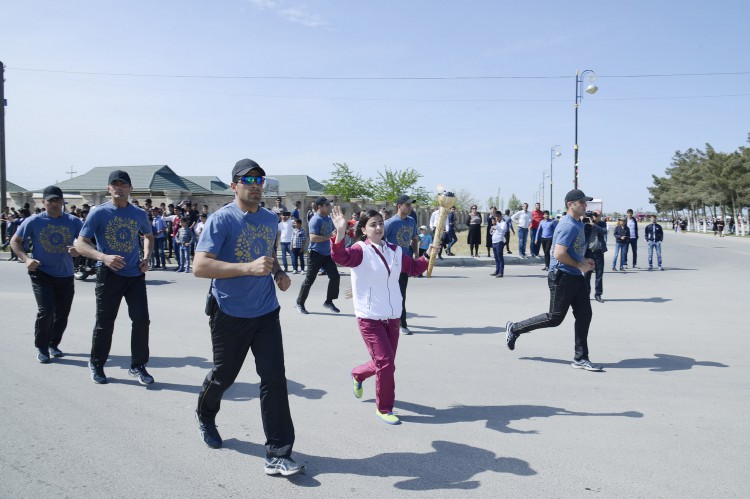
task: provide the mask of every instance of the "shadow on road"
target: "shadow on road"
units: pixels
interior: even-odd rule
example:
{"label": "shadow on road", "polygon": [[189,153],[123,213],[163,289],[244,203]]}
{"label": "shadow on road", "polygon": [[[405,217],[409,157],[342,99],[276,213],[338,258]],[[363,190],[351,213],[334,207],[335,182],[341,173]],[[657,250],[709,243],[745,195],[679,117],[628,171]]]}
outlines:
{"label": "shadow on road", "polygon": [[653,297],[650,298],[606,298],[604,302],[635,302],[658,303],[663,303],[668,302],[673,300],[669,298]]}
{"label": "shadow on road", "polygon": [[410,325],[409,327],[412,332],[417,335],[438,334],[449,334],[457,336],[468,334],[493,334],[505,331],[503,327],[488,326],[480,327],[466,327],[444,328],[425,326],[418,326]]}
{"label": "shadow on road", "polygon": [[[657,354],[652,358],[625,359],[613,364],[602,364],[603,367],[610,369],[622,368],[627,369],[631,369],[646,368],[654,372],[663,372],[685,370],[689,370],[696,366],[715,367],[730,367],[722,363],[707,361],[697,361],[692,358],[666,354]],[[521,360],[529,360],[552,363],[563,364],[569,364],[570,360],[554,359],[539,357],[520,357]]]}
{"label": "shadow on road", "polygon": [[544,418],[556,416],[585,416],[641,418],[644,414],[634,411],[606,413],[577,412],[555,407],[531,405],[485,406],[454,406],[447,409],[441,409],[403,401],[397,401],[397,409],[420,414],[415,416],[399,413],[399,418],[405,422],[428,424],[448,424],[452,423],[485,421],[486,428],[505,433],[530,434],[538,434],[536,430],[523,431],[511,428],[510,424],[514,421],[527,420],[534,418]]}
{"label": "shadow on road", "polygon": [[[435,451],[426,453],[406,452],[385,453],[361,459],[324,457],[295,452],[293,457],[297,462],[306,466],[305,473],[292,476],[288,481],[302,487],[318,487],[322,484],[314,477],[327,474],[356,475],[388,478],[393,477],[408,477],[408,479],[396,482],[393,487],[402,490],[442,490],[451,489],[468,490],[480,488],[480,481],[470,479],[475,475],[488,471],[500,473],[510,473],[521,476],[529,476],[537,474],[526,461],[517,458],[497,457],[493,452],[463,444],[438,440],[431,443]],[[231,439],[225,439],[223,447],[243,454],[261,458],[265,457],[265,449],[262,445]]]}

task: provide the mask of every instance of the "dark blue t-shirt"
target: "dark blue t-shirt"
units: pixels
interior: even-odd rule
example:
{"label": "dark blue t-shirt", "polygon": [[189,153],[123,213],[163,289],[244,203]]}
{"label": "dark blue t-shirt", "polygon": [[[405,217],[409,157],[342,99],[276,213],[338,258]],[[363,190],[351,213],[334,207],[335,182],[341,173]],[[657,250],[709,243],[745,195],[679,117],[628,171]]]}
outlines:
{"label": "dark blue t-shirt", "polygon": [[15,234],[22,239],[31,238],[33,245],[33,258],[40,261],[39,270],[54,277],[71,277],[74,273],[73,260],[68,251],[68,246],[71,246],[79,234],[83,223],[79,218],[63,212],[61,216],[56,218],[50,217],[46,211],[25,219]]}
{"label": "dark blue t-shirt", "polygon": [[[334,226],[333,222],[330,216],[324,217],[316,213],[309,221],[309,230],[310,234],[314,234],[320,236],[329,237],[333,234]],[[310,242],[309,249],[317,252],[322,255],[330,255],[331,250],[330,246],[330,242],[326,240],[322,242]]]}
{"label": "dark blue t-shirt", "polygon": [[553,235],[552,245],[553,253],[550,264],[550,271],[557,269],[572,275],[582,275],[582,272],[577,268],[563,264],[554,258],[554,249],[557,244],[567,247],[567,252],[570,257],[579,262],[583,260],[586,248],[583,223],[566,214],[557,225]]}
{"label": "dark blue t-shirt", "polygon": [[[244,212],[234,202],[214,212],[208,219],[195,250],[216,255],[218,260],[233,263],[241,263],[250,262],[262,256],[274,257],[274,244],[278,229],[278,216],[265,208],[260,208],[256,213]],[[252,318],[267,314],[279,307],[274,286],[273,278],[270,274],[265,276],[245,276],[229,278],[214,279],[212,292],[222,312],[235,317]]]}
{"label": "dark blue t-shirt", "polygon": [[[80,232],[81,237],[90,239],[95,236],[98,251],[108,255],[119,255],[125,258],[125,267],[116,273],[120,275],[134,277],[142,275],[140,268],[140,238],[139,231],[144,234],[152,234],[152,226],[145,211],[128,203],[124,208],[117,208],[113,202],[107,202],[98,206],[90,212]],[[96,265],[101,266],[101,261]]]}
{"label": "dark blue t-shirt", "polygon": [[413,218],[408,216],[404,219],[396,215],[385,221],[385,240],[402,248],[402,253],[408,256],[412,256],[412,245],[411,247],[412,238],[418,235],[417,225]]}

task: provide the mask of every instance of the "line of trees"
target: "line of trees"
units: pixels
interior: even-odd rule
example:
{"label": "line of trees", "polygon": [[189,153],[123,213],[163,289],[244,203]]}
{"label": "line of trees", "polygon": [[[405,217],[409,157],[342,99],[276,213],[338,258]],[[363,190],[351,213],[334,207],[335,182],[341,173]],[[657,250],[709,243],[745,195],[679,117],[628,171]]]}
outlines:
{"label": "line of trees", "polygon": [[[358,198],[394,203],[397,197],[403,194],[407,194],[421,206],[437,206],[437,194],[418,184],[422,175],[413,168],[398,170],[385,167],[383,171],[377,171],[375,178],[365,178],[351,170],[347,163],[333,163],[334,169],[331,173],[329,178],[321,182],[325,188],[325,194],[337,197],[342,200],[348,200]],[[477,203],[468,191],[462,189],[455,192],[457,210],[463,210]]]}
{"label": "line of trees", "polygon": [[[650,202],[655,205],[659,212],[672,214],[675,219],[685,216],[693,222],[700,213],[705,221],[707,216],[715,217],[731,215],[738,220],[744,209],[750,206],[750,148],[742,146],[735,151],[728,153],[716,151],[710,144],[706,144],[705,150],[691,148],[683,152],[677,151],[673,157],[671,167],[667,169],[664,177],[653,175],[653,186],[648,188],[650,195]],[[747,141],[750,143],[750,133]]]}

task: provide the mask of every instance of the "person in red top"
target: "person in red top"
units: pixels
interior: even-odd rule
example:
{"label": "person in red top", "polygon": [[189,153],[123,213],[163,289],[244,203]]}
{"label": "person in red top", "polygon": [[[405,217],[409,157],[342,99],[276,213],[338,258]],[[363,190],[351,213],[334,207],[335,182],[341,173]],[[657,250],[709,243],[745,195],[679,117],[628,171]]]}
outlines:
{"label": "person in red top", "polygon": [[351,219],[347,221],[346,242],[346,248],[350,247],[355,241],[355,229],[359,220],[359,215],[357,211],[354,211],[351,216]]}
{"label": "person in red top", "polygon": [[541,244],[536,242],[536,233],[539,227],[540,223],[544,217],[544,212],[540,208],[540,203],[535,203],[535,206],[532,212],[532,220],[530,224],[530,236],[531,234],[530,243],[530,256],[539,258],[539,252]]}

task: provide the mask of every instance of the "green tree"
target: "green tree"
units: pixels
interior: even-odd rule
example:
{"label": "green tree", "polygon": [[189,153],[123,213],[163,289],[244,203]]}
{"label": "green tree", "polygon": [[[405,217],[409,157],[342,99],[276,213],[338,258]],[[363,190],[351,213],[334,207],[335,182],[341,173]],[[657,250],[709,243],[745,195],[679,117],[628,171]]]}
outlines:
{"label": "green tree", "polygon": [[514,213],[520,210],[522,204],[515,194],[513,193],[508,201],[507,208],[512,212],[510,213]]}
{"label": "green tree", "polygon": [[456,199],[455,205],[457,210],[464,210],[468,211],[472,205],[479,205],[475,199],[470,192],[464,189],[460,189],[455,193]]}
{"label": "green tree", "polygon": [[408,168],[404,170],[394,170],[386,167],[383,172],[377,171],[377,179],[371,182],[373,198],[377,200],[383,200],[394,203],[398,196],[402,194],[406,194],[416,200],[417,204],[424,205],[430,204],[432,197],[426,188],[419,186],[418,182],[422,175],[416,170],[412,168]]}
{"label": "green tree", "polygon": [[330,178],[321,182],[325,188],[324,193],[333,196],[337,196],[340,200],[347,201],[353,198],[369,198],[372,194],[371,182],[367,179],[364,179],[361,175],[354,173],[346,163],[333,163],[334,169],[331,173]]}

